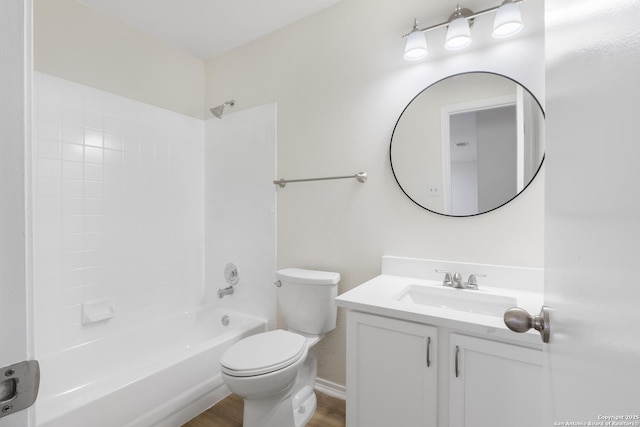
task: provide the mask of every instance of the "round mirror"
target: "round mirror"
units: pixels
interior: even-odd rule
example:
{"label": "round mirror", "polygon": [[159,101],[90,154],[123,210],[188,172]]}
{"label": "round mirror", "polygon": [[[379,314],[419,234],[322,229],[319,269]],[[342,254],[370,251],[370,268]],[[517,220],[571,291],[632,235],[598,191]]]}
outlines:
{"label": "round mirror", "polygon": [[493,73],[474,72],[451,76],[435,83],[418,94],[407,106],[398,119],[391,138],[390,157],[392,170],[401,189],[413,202],[434,213],[453,216],[470,216],[489,212],[507,203],[523,191],[537,175],[544,158],[544,113],[536,98],[525,88],[513,80]]}

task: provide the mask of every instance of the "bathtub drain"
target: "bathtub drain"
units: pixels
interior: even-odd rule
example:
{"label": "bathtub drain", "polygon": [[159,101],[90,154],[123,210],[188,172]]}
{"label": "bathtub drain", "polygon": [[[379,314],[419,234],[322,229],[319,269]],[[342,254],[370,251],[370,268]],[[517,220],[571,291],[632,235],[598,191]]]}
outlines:
{"label": "bathtub drain", "polygon": [[227,327],[230,323],[230,319],[228,315],[224,315],[221,320],[223,326]]}

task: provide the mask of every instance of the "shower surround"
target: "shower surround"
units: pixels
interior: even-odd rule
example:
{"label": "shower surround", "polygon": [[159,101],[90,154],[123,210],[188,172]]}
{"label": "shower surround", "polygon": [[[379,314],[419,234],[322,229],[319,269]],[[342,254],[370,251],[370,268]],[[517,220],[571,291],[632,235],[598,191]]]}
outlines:
{"label": "shower surround", "polygon": [[[124,404],[136,401],[123,385],[133,380],[124,375],[134,364],[161,367],[144,380],[136,378],[137,387],[149,394],[151,407],[166,404],[166,395],[153,402],[153,391],[162,388],[155,384],[154,374],[169,382],[185,378],[172,366],[187,363],[194,379],[208,377],[208,385],[184,384],[187,399],[171,400],[176,407],[164,407],[164,414],[179,411],[185,417],[184,407],[195,392],[209,395],[209,401],[199,401],[194,410],[226,393],[212,371],[181,358],[194,357],[193,348],[205,351],[214,367],[224,345],[275,323],[275,291],[271,290],[275,266],[275,190],[272,185],[253,188],[251,182],[228,182],[223,186],[205,184],[205,161],[210,162],[207,177],[224,165],[239,174],[270,162],[263,175],[252,179],[269,182],[273,179],[275,166],[275,130],[270,139],[254,138],[238,112],[234,132],[233,115],[225,116],[233,128],[225,128],[218,119],[200,120],[45,74],[35,73],[33,176],[34,272],[34,335],[36,357],[42,362],[41,406],[36,405],[36,425],[73,425],[84,422],[92,407],[97,421],[101,414],[100,402]],[[236,295],[218,301],[214,292],[224,284],[221,266],[232,260],[240,266],[241,279]],[[120,410],[132,414],[121,426],[162,425],[155,413],[153,420],[133,407]],[[237,327],[223,333],[226,338],[216,339],[221,314],[228,313]],[[184,330],[201,329],[200,340],[184,342],[166,334],[179,335]],[[227,149],[219,137],[237,143],[248,137],[247,145]],[[265,116],[260,107],[245,114],[246,120]],[[267,122],[274,126],[275,105],[267,107]],[[254,151],[256,141],[264,146],[259,154]],[[245,312],[257,321],[241,321]],[[142,344],[146,339],[153,343],[153,350]],[[74,422],[73,413],[85,415]],[[242,216],[236,210],[249,208]],[[189,313],[214,313],[205,316]],[[258,123],[259,134],[265,127]],[[230,153],[232,158],[220,159]]]}
{"label": "shower surround", "polygon": [[[204,125],[201,121],[44,74],[35,73],[34,226],[35,332],[36,354],[40,357],[101,338],[168,312],[192,307],[202,295],[204,239],[203,197],[204,175],[203,151]],[[83,305],[106,298],[115,299],[113,318],[87,325],[81,324]]]}

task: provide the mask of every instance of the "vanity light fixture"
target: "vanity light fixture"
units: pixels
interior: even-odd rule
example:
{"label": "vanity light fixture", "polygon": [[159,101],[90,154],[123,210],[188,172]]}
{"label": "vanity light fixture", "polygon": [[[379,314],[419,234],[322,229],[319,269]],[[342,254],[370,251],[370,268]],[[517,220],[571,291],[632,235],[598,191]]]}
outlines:
{"label": "vanity light fixture", "polygon": [[492,12],[496,12],[492,34],[494,38],[505,38],[517,34],[523,28],[519,4],[526,0],[504,0],[502,4],[497,6],[474,13],[470,9],[462,8],[458,5],[453,13],[446,22],[423,28],[418,28],[416,19],[411,32],[402,36],[406,39],[404,58],[408,60],[418,60],[426,57],[428,53],[425,33],[439,28],[448,27],[445,42],[445,48],[449,50],[461,50],[470,45],[472,41],[470,30],[475,18]]}
{"label": "vanity light fixture", "polygon": [[516,34],[521,31],[523,27],[522,22],[520,8],[518,4],[512,0],[505,0],[499,8],[498,8],[494,22],[494,28],[492,34],[494,38],[505,38]]}
{"label": "vanity light fixture", "polygon": [[407,35],[407,39],[405,47],[404,59],[411,61],[420,60],[428,55],[428,51],[426,37],[422,31],[418,29],[418,20],[414,20],[414,24],[412,32]]}
{"label": "vanity light fixture", "polygon": [[460,50],[469,46],[472,41],[470,31],[471,22],[467,20],[467,17],[472,15],[472,11],[469,9],[461,9],[459,4],[456,9],[449,19],[449,23],[446,36],[445,48],[448,50]]}

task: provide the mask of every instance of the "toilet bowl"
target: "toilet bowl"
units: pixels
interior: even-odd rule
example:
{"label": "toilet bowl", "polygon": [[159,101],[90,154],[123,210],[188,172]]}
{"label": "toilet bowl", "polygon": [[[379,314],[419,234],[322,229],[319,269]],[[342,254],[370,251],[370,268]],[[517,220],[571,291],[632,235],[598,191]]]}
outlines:
{"label": "toilet bowl", "polygon": [[337,285],[341,276],[336,273],[297,269],[278,270],[278,292],[280,305],[289,329],[270,331],[248,337],[235,344],[224,353],[220,361],[222,378],[231,391],[244,399],[244,412],[243,427],[302,427],[306,425],[315,411],[317,404],[314,388],[317,371],[317,363],[312,348],[327,332],[335,328],[336,310],[334,299],[337,294]]}
{"label": "toilet bowl", "polygon": [[[221,360],[222,376],[230,390],[244,399],[244,427],[300,427],[306,425],[308,418],[297,424],[293,406],[295,398],[295,391],[303,391],[304,385],[313,386],[313,378],[302,378],[303,367],[316,359],[307,357],[310,349],[305,337],[283,330],[276,330],[252,336],[242,341],[227,351]],[[312,405],[307,404],[302,413],[312,415],[316,402]]]}

